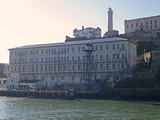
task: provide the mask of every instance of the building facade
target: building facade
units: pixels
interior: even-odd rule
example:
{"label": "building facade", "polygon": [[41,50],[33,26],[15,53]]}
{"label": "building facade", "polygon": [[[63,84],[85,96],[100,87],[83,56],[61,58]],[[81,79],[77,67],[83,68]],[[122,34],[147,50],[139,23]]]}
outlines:
{"label": "building facade", "polygon": [[102,38],[100,39],[95,39],[75,41],[66,42],[49,44],[30,45],[19,47],[9,49],[10,58],[9,58],[11,74],[18,74],[20,80],[43,80],[45,85],[51,87],[57,84],[60,85],[69,83],[73,84],[80,83],[82,79],[83,71],[83,59],[85,54],[83,50],[85,45],[90,42],[94,47],[93,57],[94,71],[97,80],[101,80],[103,78],[107,78],[107,75],[118,72],[130,69],[136,64],[136,45],[126,39],[120,38]]}
{"label": "building facade", "polygon": [[159,16],[147,17],[137,19],[129,20],[125,20],[125,33],[141,32],[148,32],[153,31],[160,30],[160,14]]}
{"label": "building facade", "polygon": [[95,28],[90,27],[84,28],[84,26],[81,27],[83,28],[79,30],[75,29],[74,28],[73,35],[74,36],[76,37],[74,38],[79,38],[83,37],[90,38],[100,38],[101,36],[101,29],[99,27]]}

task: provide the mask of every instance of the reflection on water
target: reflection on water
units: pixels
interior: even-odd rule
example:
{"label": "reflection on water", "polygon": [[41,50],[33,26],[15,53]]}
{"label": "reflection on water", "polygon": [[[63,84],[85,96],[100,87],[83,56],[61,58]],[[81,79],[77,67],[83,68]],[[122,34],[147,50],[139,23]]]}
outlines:
{"label": "reflection on water", "polygon": [[100,100],[57,100],[51,99],[53,100],[45,99],[36,99],[16,98],[12,98],[0,97],[0,120],[9,120],[7,119],[14,120],[159,120],[160,116],[160,103],[156,102],[131,102],[122,101]]}

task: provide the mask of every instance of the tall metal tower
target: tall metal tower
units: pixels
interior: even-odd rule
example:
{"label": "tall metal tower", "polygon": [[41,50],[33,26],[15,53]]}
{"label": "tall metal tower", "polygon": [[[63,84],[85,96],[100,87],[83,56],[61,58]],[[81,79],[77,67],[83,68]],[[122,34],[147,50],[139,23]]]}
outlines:
{"label": "tall metal tower", "polygon": [[94,46],[90,43],[87,43],[84,48],[83,50],[85,53],[84,57],[83,58],[83,72],[82,81],[83,79],[84,83],[87,83],[87,89],[90,90],[92,89],[92,84],[95,77],[94,74],[94,66],[93,62],[94,58],[92,54],[92,52],[96,51],[94,50]]}

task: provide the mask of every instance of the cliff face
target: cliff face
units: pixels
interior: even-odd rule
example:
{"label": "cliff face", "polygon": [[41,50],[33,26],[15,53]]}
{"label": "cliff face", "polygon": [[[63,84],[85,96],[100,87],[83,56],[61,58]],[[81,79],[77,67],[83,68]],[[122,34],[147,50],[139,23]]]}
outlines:
{"label": "cliff face", "polygon": [[160,51],[152,51],[151,54],[151,69],[153,69],[159,67],[160,67]]}
{"label": "cliff face", "polygon": [[134,78],[139,79],[155,79],[157,74],[160,72],[158,71],[160,66],[160,51],[152,51],[150,52],[144,53],[140,58],[136,68],[134,72]]}

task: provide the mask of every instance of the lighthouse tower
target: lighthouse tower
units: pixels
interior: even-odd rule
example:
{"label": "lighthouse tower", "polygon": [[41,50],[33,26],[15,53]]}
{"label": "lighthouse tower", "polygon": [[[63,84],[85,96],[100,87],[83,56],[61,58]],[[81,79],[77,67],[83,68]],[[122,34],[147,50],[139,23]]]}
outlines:
{"label": "lighthouse tower", "polygon": [[113,12],[111,8],[109,8],[108,15],[108,31],[112,31],[113,29]]}
{"label": "lighthouse tower", "polygon": [[104,35],[104,37],[110,38],[113,37],[117,37],[119,35],[119,31],[115,30],[113,30],[113,12],[111,8],[109,6],[108,13],[108,30]]}

